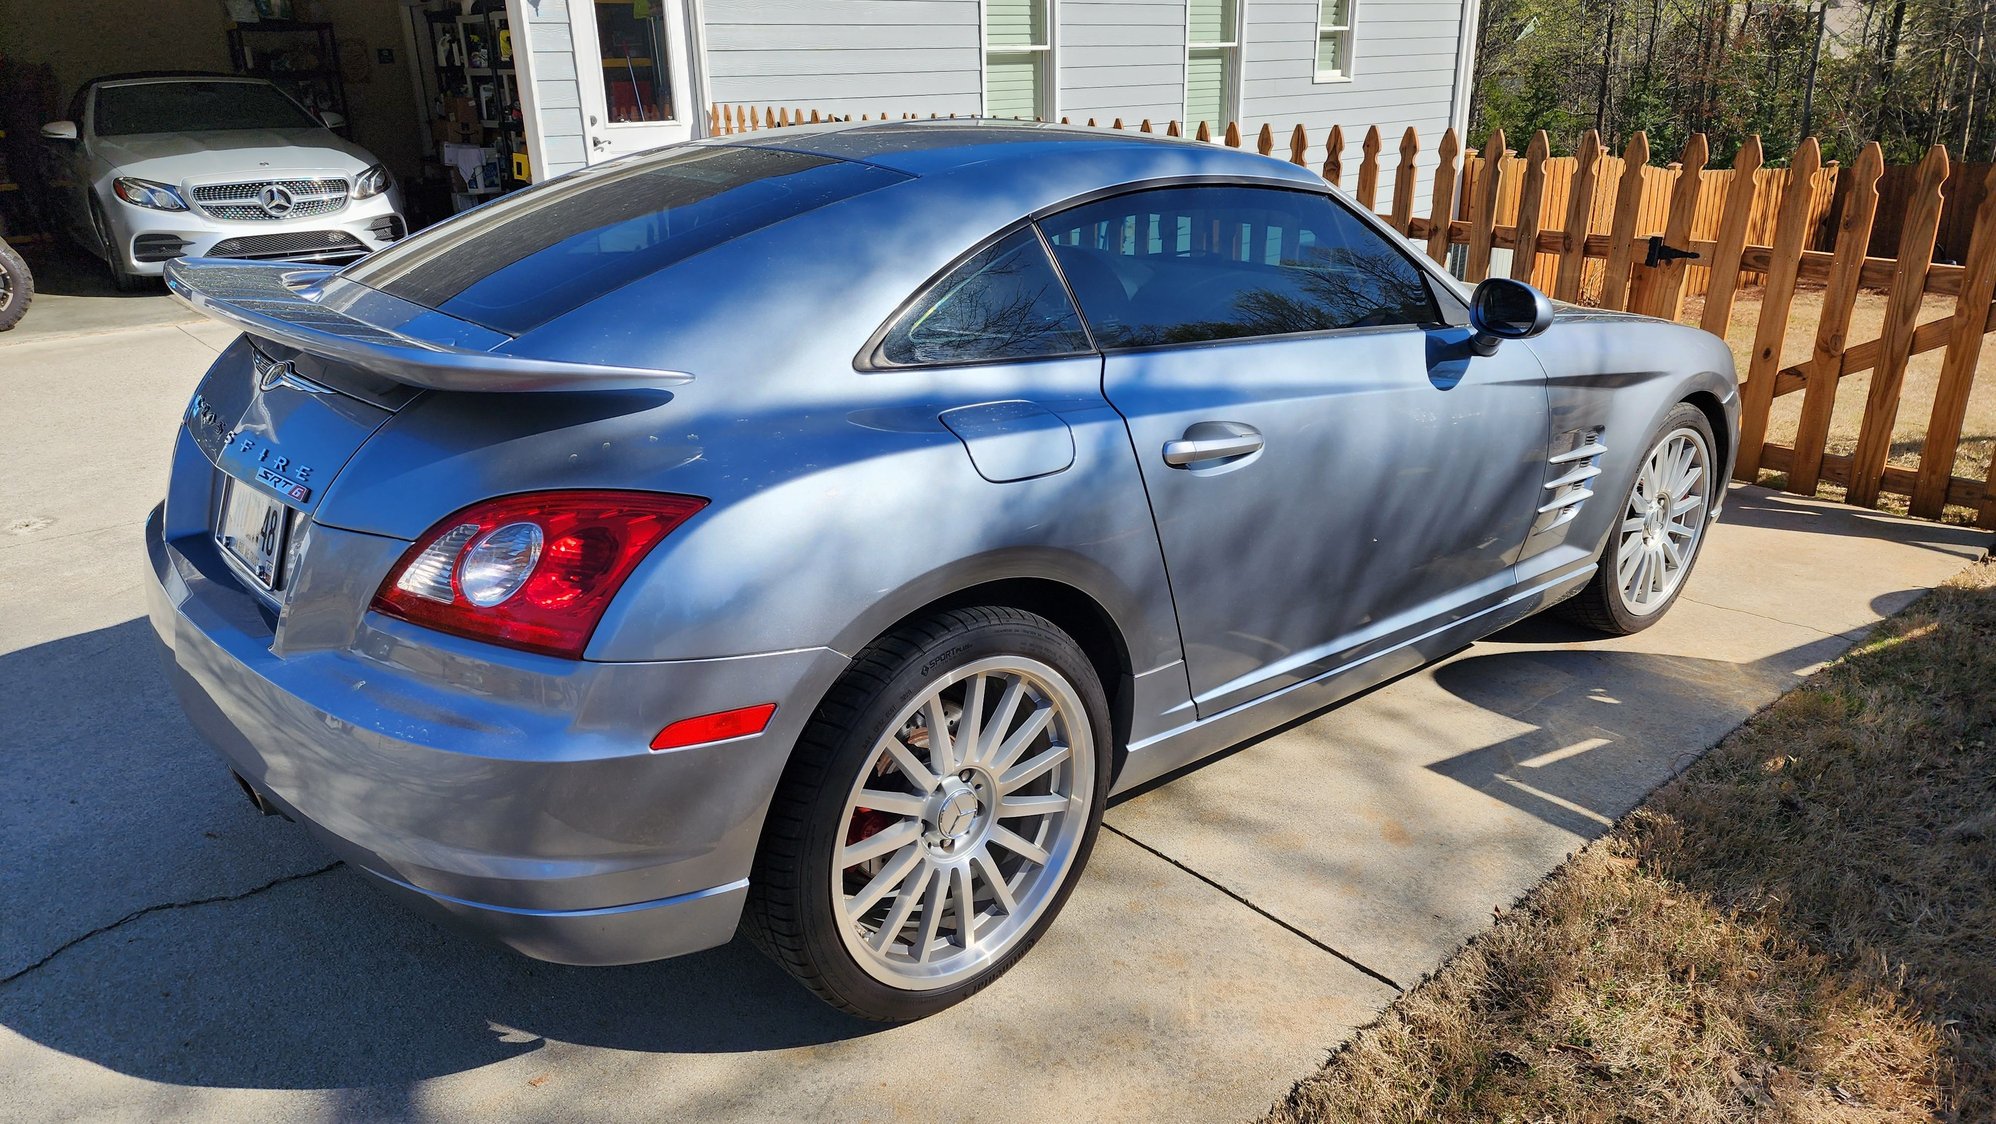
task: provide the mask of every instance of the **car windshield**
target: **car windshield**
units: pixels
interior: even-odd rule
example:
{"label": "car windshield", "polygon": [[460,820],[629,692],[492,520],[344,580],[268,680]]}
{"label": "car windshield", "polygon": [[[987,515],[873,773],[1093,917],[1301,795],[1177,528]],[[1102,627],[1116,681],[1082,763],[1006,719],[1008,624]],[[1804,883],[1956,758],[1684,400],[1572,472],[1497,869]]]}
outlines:
{"label": "car windshield", "polygon": [[103,86],[97,92],[93,129],[98,136],[214,131],[318,128],[319,123],[276,88],[260,82],[226,81],[175,81]]}
{"label": "car windshield", "polygon": [[703,145],[670,149],[592,168],[485,206],[356,263],[345,275],[355,281],[464,320],[516,336],[610,292],[727,241],[908,177],[882,168],[817,155],[762,148]]}

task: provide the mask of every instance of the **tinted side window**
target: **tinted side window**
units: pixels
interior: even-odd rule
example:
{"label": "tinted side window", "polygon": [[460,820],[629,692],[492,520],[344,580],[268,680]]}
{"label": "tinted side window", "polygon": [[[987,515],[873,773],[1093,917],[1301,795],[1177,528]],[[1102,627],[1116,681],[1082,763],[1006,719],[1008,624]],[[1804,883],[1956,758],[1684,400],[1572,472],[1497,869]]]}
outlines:
{"label": "tinted side window", "polygon": [[1437,323],[1440,318],[1422,274],[1404,254],[1338,204],[1313,193],[1266,188],[1200,186],[1138,192],[1080,206],[1042,223],[1099,347],[1109,348],[1287,334],[1383,325]]}
{"label": "tinted side window", "polygon": [[901,366],[1056,356],[1088,351],[1089,343],[1078,316],[1032,227],[1026,227],[1004,238],[959,265],[920,294],[882,339],[878,354],[886,364]]}

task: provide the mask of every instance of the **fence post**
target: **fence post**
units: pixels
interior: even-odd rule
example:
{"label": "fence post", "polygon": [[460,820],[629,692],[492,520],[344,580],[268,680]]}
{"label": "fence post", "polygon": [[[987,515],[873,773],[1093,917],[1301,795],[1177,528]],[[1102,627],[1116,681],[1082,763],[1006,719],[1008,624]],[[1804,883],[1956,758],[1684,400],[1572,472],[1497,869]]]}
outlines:
{"label": "fence post", "polygon": [[1853,459],[1847,501],[1858,506],[1874,507],[1881,487],[1917,318],[1931,261],[1943,202],[1942,191],[1950,167],[1945,147],[1935,144],[1920,165],[1914,196],[1910,201],[1900,243],[1881,338],[1879,361],[1871,373],[1870,391]]}
{"label": "fence post", "polygon": [[1196,140],[1204,142],[1211,142],[1212,138],[1211,132],[1206,121],[1201,120],[1198,125],[1195,135]]}
{"label": "fence post", "polygon": [[1623,157],[1622,178],[1618,184],[1616,204],[1610,234],[1611,239],[1599,306],[1620,311],[1627,307],[1628,287],[1633,258],[1633,245],[1644,186],[1644,172],[1649,156],[1647,134],[1639,130],[1628,144]]}
{"label": "fence post", "polygon": [[[1703,170],[1710,153],[1704,133],[1694,133],[1687,142],[1680,159],[1680,168],[1673,189],[1663,235],[1666,243],[1682,249],[1688,244],[1702,187]],[[1638,312],[1674,321],[1681,315],[1685,277],[1689,267],[1686,260],[1673,260],[1652,268],[1645,266],[1634,282],[1629,306]]]}
{"label": "fence post", "polygon": [[1824,292],[1821,316],[1805,378],[1804,400],[1799,419],[1786,491],[1812,497],[1817,491],[1847,344],[1846,333],[1854,308],[1879,198],[1877,186],[1884,169],[1882,151],[1876,141],[1866,145],[1850,172],[1851,180],[1836,238],[1831,270]]}
{"label": "fence post", "polygon": [[1759,170],[1764,158],[1759,135],[1751,135],[1741,147],[1735,159],[1711,262],[1704,307],[1699,324],[1703,330],[1725,338],[1738,286],[1741,259],[1759,187]]}
{"label": "fence post", "polygon": [[1272,129],[1269,124],[1265,123],[1258,132],[1256,149],[1259,154],[1266,156],[1272,155],[1274,144]]}
{"label": "fence post", "polygon": [[[1446,265],[1451,233],[1451,224],[1454,214],[1458,156],[1461,144],[1453,127],[1445,131],[1438,149],[1438,165],[1434,173],[1430,215],[1431,227],[1426,249],[1430,257],[1437,262]],[[1411,173],[1411,159],[1406,170]]]}
{"label": "fence post", "polygon": [[1411,231],[1412,213],[1416,183],[1415,159],[1419,150],[1419,141],[1414,127],[1408,126],[1404,133],[1399,147],[1400,159],[1396,168],[1391,215],[1392,225],[1404,235]]}
{"label": "fence post", "polygon": [[1381,147],[1379,128],[1375,125],[1369,128],[1362,144],[1362,156],[1357,185],[1357,200],[1369,212],[1376,212],[1376,200],[1379,168],[1378,157]]}
{"label": "fence post", "polygon": [[1321,174],[1333,186],[1341,186],[1343,165],[1342,158],[1344,139],[1341,126],[1333,125],[1326,140],[1325,151],[1325,158]]}
{"label": "fence post", "polygon": [[1584,135],[1577,154],[1575,173],[1569,188],[1568,212],[1562,234],[1561,252],[1553,295],[1560,300],[1579,301],[1586,259],[1585,249],[1593,212],[1593,198],[1600,162],[1605,153],[1597,132],[1590,129]]}
{"label": "fence post", "polygon": [[1918,517],[1938,518],[1943,512],[1964,417],[1982,349],[1992,299],[1996,299],[1996,165],[1992,167],[1984,183],[1985,191],[1975,214],[1954,315],[1949,323],[1949,337],[1911,502],[1911,513]]}
{"label": "fence post", "polygon": [[1474,196],[1469,202],[1469,231],[1464,279],[1472,284],[1482,281],[1488,276],[1493,241],[1496,213],[1500,200],[1506,150],[1506,138],[1501,128],[1493,131],[1487,138],[1481,167],[1475,177]]}
{"label": "fence post", "polygon": [[1292,130],[1290,141],[1290,162],[1299,166],[1308,167],[1308,140],[1306,131],[1300,122]]}
{"label": "fence post", "polygon": [[1241,137],[1238,122],[1228,122],[1224,134],[1224,142],[1226,146],[1237,149],[1241,147]]}
{"label": "fence post", "polygon": [[1767,427],[1802,254],[1809,226],[1809,200],[1813,192],[1813,178],[1820,165],[1820,150],[1815,138],[1807,138],[1791,159],[1786,188],[1782,196],[1779,215],[1748,374],[1742,389],[1743,404],[1740,442],[1734,478],[1751,483],[1756,479],[1763,456]]}
{"label": "fence post", "polygon": [[1510,277],[1529,283],[1536,265],[1545,183],[1545,162],[1549,156],[1549,138],[1543,129],[1534,132],[1525,153],[1525,176],[1522,184]]}

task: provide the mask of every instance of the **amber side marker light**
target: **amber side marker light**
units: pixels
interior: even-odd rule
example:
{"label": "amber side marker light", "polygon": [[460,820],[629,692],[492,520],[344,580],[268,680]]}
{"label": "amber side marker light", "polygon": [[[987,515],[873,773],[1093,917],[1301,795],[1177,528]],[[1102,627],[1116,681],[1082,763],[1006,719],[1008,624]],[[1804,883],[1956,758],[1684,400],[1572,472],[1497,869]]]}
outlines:
{"label": "amber side marker light", "polygon": [[743,737],[762,733],[778,705],[772,702],[675,721],[663,728],[650,743],[651,750],[665,750]]}

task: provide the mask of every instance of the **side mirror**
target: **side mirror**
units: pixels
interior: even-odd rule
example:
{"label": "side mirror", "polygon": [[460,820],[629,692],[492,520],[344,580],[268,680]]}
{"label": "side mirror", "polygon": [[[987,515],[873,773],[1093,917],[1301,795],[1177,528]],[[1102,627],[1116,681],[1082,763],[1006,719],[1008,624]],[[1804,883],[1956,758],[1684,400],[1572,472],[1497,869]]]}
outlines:
{"label": "side mirror", "polygon": [[68,120],[60,120],[45,124],[40,131],[42,139],[75,142],[79,138],[78,128],[75,122]]}
{"label": "side mirror", "polygon": [[1549,299],[1529,285],[1509,278],[1493,277],[1480,283],[1471,295],[1469,316],[1472,329],[1471,348],[1476,354],[1486,356],[1494,354],[1502,340],[1532,338],[1544,332],[1552,323],[1555,311]]}
{"label": "side mirror", "polygon": [[329,129],[338,129],[346,124],[346,118],[340,113],[328,110],[319,114],[322,125]]}

